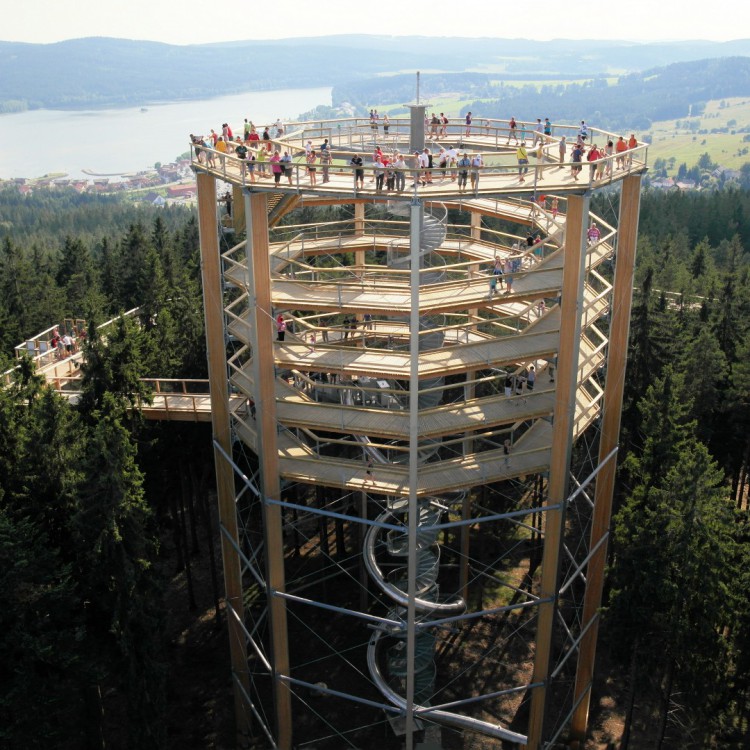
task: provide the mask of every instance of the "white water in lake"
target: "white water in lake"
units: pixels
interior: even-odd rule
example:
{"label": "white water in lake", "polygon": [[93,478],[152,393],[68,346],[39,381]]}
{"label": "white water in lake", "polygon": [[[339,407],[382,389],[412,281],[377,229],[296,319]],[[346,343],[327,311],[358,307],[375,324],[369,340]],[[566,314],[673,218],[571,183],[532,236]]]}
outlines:
{"label": "white water in lake", "polygon": [[235,133],[242,135],[243,118],[248,117],[257,126],[271,125],[278,118],[287,121],[322,104],[331,105],[331,87],[254,92],[202,100],[146,105],[145,112],[139,107],[81,111],[37,110],[0,116],[0,179],[15,177],[37,177],[53,173],[64,173],[73,178],[92,178],[80,170],[86,169],[99,174],[119,174],[152,168],[156,162],[168,163],[189,150],[189,134],[208,134],[211,128],[220,133],[222,123],[228,122]]}

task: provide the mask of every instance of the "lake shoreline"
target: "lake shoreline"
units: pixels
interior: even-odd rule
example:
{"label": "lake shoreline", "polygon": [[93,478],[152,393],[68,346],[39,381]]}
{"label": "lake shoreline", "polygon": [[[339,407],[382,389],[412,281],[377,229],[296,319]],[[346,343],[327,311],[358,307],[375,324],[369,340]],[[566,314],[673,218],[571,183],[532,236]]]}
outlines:
{"label": "lake shoreline", "polygon": [[61,110],[40,109],[0,116],[0,140],[5,144],[42,144],[41,148],[7,148],[0,150],[0,181],[52,173],[64,173],[71,179],[91,179],[92,175],[113,176],[153,169],[156,163],[171,163],[190,150],[189,134],[208,135],[212,129],[220,133],[223,122],[228,122],[236,133],[241,134],[245,117],[252,120],[257,128],[271,125],[278,119],[293,121],[302,113],[321,105],[331,105],[332,86],[307,89],[288,89],[272,91],[255,91],[215,98],[152,104],[144,113],[139,106],[113,109]]}

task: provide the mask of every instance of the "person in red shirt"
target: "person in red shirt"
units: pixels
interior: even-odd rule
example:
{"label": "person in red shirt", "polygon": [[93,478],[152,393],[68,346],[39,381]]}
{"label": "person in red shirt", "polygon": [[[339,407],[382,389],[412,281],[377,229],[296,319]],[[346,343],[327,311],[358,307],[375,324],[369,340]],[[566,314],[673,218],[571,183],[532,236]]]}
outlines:
{"label": "person in red shirt", "polygon": [[616,158],[617,169],[623,168],[625,165],[625,158],[624,154],[627,149],[627,144],[622,136],[620,136],[615,146]]}
{"label": "person in red shirt", "polygon": [[593,144],[586,159],[590,162],[590,178],[593,179],[597,165],[595,162],[600,158],[600,153],[598,149],[596,144]]}
{"label": "person in red shirt", "polygon": [[[634,149],[638,146],[638,142],[634,135],[632,132],[627,144],[628,150],[632,151]],[[628,156],[628,166],[632,165],[633,156],[631,152]]]}

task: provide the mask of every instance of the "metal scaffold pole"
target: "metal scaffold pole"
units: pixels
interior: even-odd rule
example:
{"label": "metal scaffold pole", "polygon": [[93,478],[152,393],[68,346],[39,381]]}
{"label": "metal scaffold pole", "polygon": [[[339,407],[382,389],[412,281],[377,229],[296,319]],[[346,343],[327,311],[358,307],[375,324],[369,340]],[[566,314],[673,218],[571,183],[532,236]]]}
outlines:
{"label": "metal scaffold pole", "polygon": [[416,638],[416,615],[417,537],[419,514],[417,495],[419,448],[419,316],[420,250],[420,239],[422,215],[422,202],[414,197],[410,209],[410,283],[411,307],[409,320],[410,328],[409,424],[409,489],[408,540],[407,670],[406,713],[406,750],[414,750],[414,713]]}

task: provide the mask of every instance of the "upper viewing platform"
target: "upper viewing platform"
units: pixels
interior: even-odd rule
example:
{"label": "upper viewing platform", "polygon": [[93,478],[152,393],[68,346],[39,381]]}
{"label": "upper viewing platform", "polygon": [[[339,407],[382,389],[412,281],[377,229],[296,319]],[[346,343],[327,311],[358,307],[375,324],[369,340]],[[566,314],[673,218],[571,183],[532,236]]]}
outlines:
{"label": "upper viewing platform", "polygon": [[281,124],[257,129],[249,122],[241,135],[191,135],[191,156],[193,168],[250,190],[314,195],[322,197],[409,198],[416,193],[429,200],[453,197],[462,193],[476,197],[526,193],[582,193],[591,188],[601,187],[647,169],[648,146],[629,133],[615,134],[585,124],[569,125],[484,118],[436,118],[422,106],[413,106],[411,118],[350,118]]}

